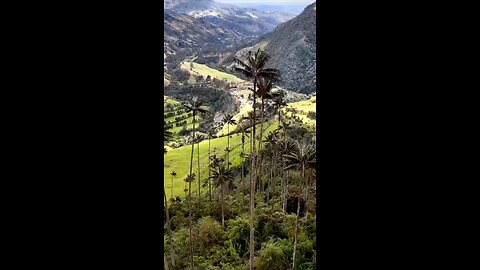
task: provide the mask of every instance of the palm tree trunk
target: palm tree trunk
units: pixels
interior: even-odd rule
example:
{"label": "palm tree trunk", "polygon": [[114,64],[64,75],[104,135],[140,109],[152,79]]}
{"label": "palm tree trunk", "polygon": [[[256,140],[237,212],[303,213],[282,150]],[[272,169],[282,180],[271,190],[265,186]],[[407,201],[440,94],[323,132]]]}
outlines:
{"label": "palm tree trunk", "polygon": [[185,181],[184,190],[185,194],[185,198],[187,198],[187,184]]}
{"label": "palm tree trunk", "polygon": [[[282,200],[283,204],[282,204],[284,212],[286,213],[287,211],[287,185],[285,176],[283,170],[282,172]],[[284,164],[283,167],[285,166]]]}
{"label": "palm tree trunk", "polygon": [[[262,150],[263,132],[264,112],[264,97],[262,97],[261,100],[261,109],[260,128],[260,132],[259,145],[257,163],[260,165],[263,159],[262,154]],[[261,183],[259,186],[260,191],[265,191],[265,179],[260,178],[259,181],[261,181]]]}
{"label": "palm tree trunk", "polygon": [[[193,253],[192,232],[192,207],[191,203],[192,199],[191,188],[193,177],[191,177],[189,181],[189,250],[190,256],[191,270],[195,269],[194,268],[193,261]],[[194,148],[195,142],[194,144],[195,126],[195,109],[193,112],[193,120],[192,147],[191,151],[190,172],[190,176],[192,176],[193,172],[193,164]]]}
{"label": "palm tree trunk", "polygon": [[281,106],[279,106],[278,113],[278,121],[280,127],[281,124]]}
{"label": "palm tree trunk", "polygon": [[260,163],[262,159],[261,155],[262,155],[261,151],[262,147],[263,135],[263,131],[264,113],[264,97],[262,97],[261,100],[261,113],[260,128],[260,132],[259,149],[259,161]]}
{"label": "palm tree trunk", "polygon": [[229,133],[230,135],[229,128],[230,125],[227,121],[227,169],[229,169],[230,162],[229,161],[230,145],[230,137]]}
{"label": "palm tree trunk", "polygon": [[166,211],[167,227],[168,232],[170,240],[171,257],[172,265],[172,269],[176,268],[175,267],[175,257],[173,241],[173,237],[171,229],[171,225],[169,215],[169,213],[167,199],[165,192],[165,188],[164,190],[165,206]]}
{"label": "palm tree trunk", "polygon": [[241,182],[243,185],[244,177],[244,154],[245,156],[244,147],[245,137],[245,133],[242,127],[242,165],[241,178]]}
{"label": "palm tree trunk", "polygon": [[[250,142],[249,140],[250,146],[250,157],[253,153],[253,149],[252,151],[253,144],[252,143],[253,133],[253,129],[254,128],[250,129]],[[250,158],[251,160],[251,157]]]}
{"label": "palm tree trunk", "polygon": [[221,189],[221,198],[222,214],[222,228],[224,228],[224,186],[222,182]]}
{"label": "palm tree trunk", "polygon": [[300,194],[298,195],[297,210],[296,214],[297,214],[295,226],[294,246],[293,255],[293,264],[292,269],[295,270],[295,263],[296,255],[297,241],[298,229],[298,225],[300,205]]}
{"label": "palm tree trunk", "polygon": [[174,177],[172,174],[171,188],[171,199],[173,200],[174,199],[173,190],[173,183]]}
{"label": "palm tree trunk", "polygon": [[200,151],[199,144],[200,142],[198,140],[197,145],[197,158],[198,176],[198,196],[199,206],[200,204],[201,187],[200,166]]}
{"label": "palm tree trunk", "polygon": [[[212,201],[211,192],[211,172],[209,167],[208,171],[209,175],[208,183],[209,189],[209,196],[210,206]],[[210,142],[211,136],[209,133],[209,139],[208,144],[209,142],[208,155],[208,162],[210,162],[211,155],[210,152]]]}
{"label": "palm tree trunk", "polygon": [[[292,269],[295,270],[295,266],[296,252],[297,245],[298,239],[297,240],[298,234],[299,215],[300,208],[301,192],[300,192],[298,196],[297,209],[297,214],[295,228],[295,238],[294,242],[293,259],[293,265]],[[302,165],[302,175],[304,179],[305,177],[305,167],[303,163]]]}
{"label": "palm tree trunk", "polygon": [[305,179],[305,185],[304,189],[305,193],[304,195],[305,199],[305,219],[307,219],[308,215],[308,204],[309,186],[310,172],[307,177]]}
{"label": "palm tree trunk", "polygon": [[251,139],[253,142],[252,163],[251,165],[252,169],[250,175],[251,175],[250,190],[250,230],[249,243],[250,247],[249,268],[250,270],[254,270],[254,253],[255,249],[254,242],[254,235],[255,227],[254,229],[255,199],[255,187],[256,175],[255,171],[256,167],[255,158],[256,145],[255,141],[256,121],[256,89],[257,81],[255,77],[254,82],[253,99],[254,97],[253,106],[253,136]]}
{"label": "palm tree trunk", "polygon": [[[287,211],[287,204],[288,186],[288,171],[286,172],[285,173],[282,169],[282,181],[284,185],[283,194],[284,194],[283,201],[284,212],[286,213]],[[283,128],[284,132],[283,137],[284,144],[286,147],[287,130],[285,126]],[[285,165],[285,160],[282,153],[282,167],[284,168],[286,164]]]}

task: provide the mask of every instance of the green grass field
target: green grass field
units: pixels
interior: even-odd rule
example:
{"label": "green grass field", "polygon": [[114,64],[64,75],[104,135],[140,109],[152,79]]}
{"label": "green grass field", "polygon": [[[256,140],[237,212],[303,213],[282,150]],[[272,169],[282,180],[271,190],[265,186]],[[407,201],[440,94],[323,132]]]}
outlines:
{"label": "green grass field", "polygon": [[[288,107],[296,109],[299,112],[295,114],[306,124],[316,126],[316,121],[307,117],[307,113],[312,111],[315,112],[316,110],[316,95],[308,100],[301,101],[299,102],[290,103],[289,102]],[[285,112],[285,109],[282,111],[287,114],[285,115],[292,116],[292,112]]]}
{"label": "green grass field", "polygon": [[192,84],[195,83],[195,76],[203,76],[205,79],[209,74],[212,78],[215,78],[221,80],[225,80],[230,83],[239,83],[244,81],[240,79],[233,75],[223,72],[217,70],[209,67],[205,65],[192,62],[193,66],[192,70],[190,70],[190,62],[183,61],[181,65],[181,68],[185,70],[190,72],[191,75],[188,81],[188,83]]}
{"label": "green grass field", "polygon": [[[247,115],[248,111],[252,111],[253,110],[251,105],[245,105],[241,107],[239,113],[238,113],[233,117],[235,121],[236,121],[238,125],[240,121],[239,121],[243,116]],[[228,132],[228,126],[230,126],[230,132],[232,132],[235,130],[236,126],[237,125],[229,125],[225,124],[220,131],[217,132],[217,136],[223,136],[227,134]]]}
{"label": "green grass field", "polygon": [[174,99],[164,95],[164,104],[171,104],[176,106],[180,105],[180,102]]}
{"label": "green grass field", "polygon": [[[177,174],[174,179],[173,188],[173,192],[174,196],[184,197],[185,178],[189,173],[191,150],[191,144],[174,149],[169,149],[168,153],[164,155],[164,181],[167,197],[171,198],[171,186],[172,176],[169,174],[174,170]],[[230,140],[230,146],[233,150],[230,154],[230,161],[233,166],[238,166],[241,162],[241,134],[232,134]],[[200,171],[202,180],[208,178],[208,140],[205,140],[200,143]],[[227,146],[227,136],[223,137],[217,138],[211,140],[211,154],[213,155],[215,147],[215,154],[226,159],[226,152],[224,151]],[[198,176],[197,157],[197,145],[195,145],[194,152],[193,172]],[[267,136],[269,132],[277,128],[279,123],[275,122],[268,124],[268,128],[265,129],[264,136]],[[198,180],[192,183],[192,192],[197,192],[198,188]],[[249,153],[249,138],[247,137],[245,141],[245,151]],[[204,194],[205,190],[201,192]]]}
{"label": "green grass field", "polygon": [[[181,121],[187,121],[187,130],[189,130],[193,129],[193,116],[190,117],[183,120]],[[179,126],[177,127],[174,123],[174,127],[171,129],[168,130],[172,132],[172,133],[177,134],[183,129],[183,126]],[[196,116],[197,124],[196,123],[197,128],[199,124],[198,120],[202,120],[201,116]],[[175,117],[167,118],[170,119],[166,121],[173,120],[178,116],[173,116]],[[185,115],[188,113],[185,113],[181,115]]]}
{"label": "green grass field", "polygon": [[[168,152],[164,157],[164,181],[167,197],[171,197],[172,176],[169,174],[174,170],[177,174],[173,180],[173,196],[184,197],[185,179],[189,172],[191,152],[191,145],[187,145],[175,149],[168,147]],[[191,73],[189,83],[195,83],[195,76],[203,75],[205,79],[209,75],[213,78],[238,83],[244,81],[233,75],[218,71],[205,65],[194,63],[192,71],[190,71],[190,62],[183,62],[181,67]],[[297,116],[299,116],[306,125],[316,125],[315,120],[309,119],[306,115],[308,112],[316,110],[316,103],[314,103],[317,97],[312,97],[311,99],[288,104],[288,107],[298,110]],[[211,154],[216,154],[226,159],[227,136],[224,136],[227,132],[227,124],[216,135],[223,136],[210,141]],[[241,134],[231,134],[230,143],[232,150],[230,154],[230,161],[233,167],[238,166],[241,162]],[[208,178],[208,140],[205,140],[200,143],[200,172],[202,181]],[[238,124],[239,119],[253,109],[250,105],[244,105],[234,117]],[[278,127],[278,122],[274,121],[265,125],[264,136]],[[194,150],[193,172],[198,176],[197,145],[195,145]],[[165,96],[163,102],[177,105],[181,104],[177,100]],[[192,185],[192,192],[196,193],[198,189],[198,179]],[[245,143],[245,151],[249,153],[249,138],[247,137]],[[192,129],[192,117],[186,119],[188,124],[188,129]],[[184,127],[174,127],[171,131],[177,133]],[[235,131],[235,126],[230,125],[230,132]],[[252,91],[244,90],[243,93],[247,95]],[[174,120],[176,116],[166,119],[167,121]],[[205,194],[206,190],[202,189],[202,194]],[[292,115],[288,111],[287,115]]]}

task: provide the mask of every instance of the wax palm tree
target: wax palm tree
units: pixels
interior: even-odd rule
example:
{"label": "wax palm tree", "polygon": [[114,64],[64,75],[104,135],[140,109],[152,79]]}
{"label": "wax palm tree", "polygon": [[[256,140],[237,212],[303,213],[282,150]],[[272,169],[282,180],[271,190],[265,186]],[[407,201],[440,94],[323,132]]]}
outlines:
{"label": "wax palm tree", "polygon": [[[287,161],[287,165],[283,170],[295,169],[300,170],[302,174],[302,178],[305,182],[304,193],[305,203],[308,199],[308,185],[307,178],[305,176],[306,169],[316,163],[316,149],[314,145],[308,144],[301,144],[297,142],[297,148],[284,155]],[[301,195],[299,195],[297,201],[297,212],[295,228],[294,248],[293,253],[293,265],[292,269],[295,269],[295,264],[297,243],[298,227],[300,205]],[[308,214],[308,208],[306,211],[306,217]]]}
{"label": "wax palm tree", "polygon": [[[191,202],[192,198],[191,193],[191,184],[194,180],[193,171],[193,162],[194,148],[195,142],[193,138],[195,137],[195,127],[196,115],[200,113],[207,113],[208,111],[203,105],[203,103],[199,101],[194,97],[191,103],[184,104],[187,113],[192,112],[193,119],[192,124],[192,146],[190,164],[189,177],[190,175],[189,182],[189,216],[190,238],[190,253],[191,269],[194,269],[193,260],[192,234],[191,233],[192,220],[191,209]],[[198,181],[200,182],[200,178]]]}
{"label": "wax palm tree", "polygon": [[173,189],[173,185],[174,177],[178,174],[174,171],[173,171],[169,174],[172,176],[171,187],[171,196],[172,200],[174,198]]}
{"label": "wax palm tree", "polygon": [[196,137],[195,135],[195,141],[197,144],[197,162],[198,180],[198,196],[199,204],[200,204],[201,186],[201,181],[200,160],[200,145],[199,147],[200,142],[205,138],[201,135],[197,135]]}
{"label": "wax palm tree", "polygon": [[[248,134],[246,134],[245,130],[250,126],[241,120],[243,119],[240,120],[240,125],[238,126],[241,131],[242,138],[241,136],[242,147],[241,156],[243,160],[246,157],[245,148],[245,137],[249,137]],[[242,161],[241,180],[242,184],[243,183],[244,177],[244,171],[245,160]]]}
{"label": "wax palm tree", "polygon": [[[249,78],[253,79],[253,101],[254,115],[256,115],[256,96],[255,94],[259,78],[265,78],[273,80],[280,78],[280,73],[278,69],[266,68],[266,65],[270,58],[270,56],[264,51],[259,49],[254,53],[248,52],[246,61],[243,61],[235,57],[234,60],[237,65],[234,69]],[[250,238],[249,240],[250,248],[249,269],[253,270],[254,266],[254,220],[255,188],[255,183],[256,179],[255,172],[255,160],[256,146],[253,142],[252,161],[251,163],[252,169],[250,173],[251,177],[250,190]],[[254,117],[253,126],[253,134],[252,139],[254,139],[256,134],[255,125],[256,121]]]}
{"label": "wax palm tree", "polygon": [[[208,144],[208,159],[210,163],[211,157],[211,139],[213,135],[214,137],[215,132],[215,128],[213,125],[209,125],[207,126]],[[208,173],[209,173],[208,178],[209,200],[211,204],[212,201],[211,192],[211,171],[209,168]]]}
{"label": "wax palm tree", "polygon": [[234,178],[234,174],[233,170],[226,167],[222,159],[220,161],[216,163],[212,169],[212,176],[211,176],[214,180],[216,184],[216,185],[220,187],[221,198],[222,212],[222,227],[224,227],[224,198],[225,186],[230,184],[233,182]]}
{"label": "wax palm tree", "polygon": [[227,149],[228,147],[227,154],[227,168],[229,168],[230,162],[229,158],[230,154],[230,125],[237,125],[236,120],[233,119],[234,116],[231,114],[226,114],[223,119],[223,123],[227,125]]}

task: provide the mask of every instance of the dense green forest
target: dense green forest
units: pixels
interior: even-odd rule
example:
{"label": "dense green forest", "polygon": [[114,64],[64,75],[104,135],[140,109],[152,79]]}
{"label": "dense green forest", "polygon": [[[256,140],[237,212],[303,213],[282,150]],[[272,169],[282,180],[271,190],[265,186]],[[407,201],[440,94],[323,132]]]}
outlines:
{"label": "dense green forest", "polygon": [[[225,91],[213,87],[185,86],[173,83],[168,87],[167,94],[183,102],[177,107],[178,115],[172,114],[179,121],[191,116],[191,128],[182,135],[190,138],[184,147],[190,147],[190,154],[186,157],[184,170],[189,172],[184,179],[175,179],[177,172],[171,171],[171,181],[184,181],[184,195],[169,197],[164,189],[164,249],[165,269],[224,269],[228,270],[253,269],[316,269],[316,164],[315,127],[307,124],[293,113],[282,113],[282,108],[287,107],[284,93],[272,91],[276,82],[282,78],[278,69],[266,68],[270,56],[262,50],[249,52],[246,59],[235,59],[235,71],[252,81],[253,110],[236,122],[231,115],[239,109],[235,99]],[[228,130],[224,152],[211,151],[210,143],[221,124],[236,127]],[[164,141],[174,141],[176,133],[165,129]],[[223,113],[222,122],[215,124],[214,117],[219,112]],[[200,148],[200,142],[208,140],[208,149]],[[206,164],[200,164],[201,156],[208,155]],[[309,112],[308,119],[316,119],[315,113]],[[164,154],[167,159],[170,151],[165,148]],[[235,146],[242,150],[231,151]],[[173,105],[169,105],[173,113]],[[239,145],[232,144],[239,141]]]}

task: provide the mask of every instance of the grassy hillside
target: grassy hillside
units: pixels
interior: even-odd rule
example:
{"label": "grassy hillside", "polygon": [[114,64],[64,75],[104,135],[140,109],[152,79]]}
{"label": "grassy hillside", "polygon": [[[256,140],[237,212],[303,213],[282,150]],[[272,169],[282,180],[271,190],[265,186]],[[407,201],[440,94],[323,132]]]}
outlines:
{"label": "grassy hillside", "polygon": [[[308,100],[298,102],[290,103],[289,103],[287,107],[290,108],[297,110],[297,113],[294,114],[299,117],[305,124],[310,125],[316,126],[316,120],[311,119],[307,117],[307,113],[310,112],[315,112],[316,110],[316,95]],[[283,111],[288,116],[292,116],[292,112],[287,112],[284,108]]]}
{"label": "grassy hillside", "polygon": [[[173,191],[174,196],[184,197],[185,178],[189,173],[191,150],[191,145],[187,145],[175,149],[171,149],[164,157],[164,183],[167,195],[167,197],[171,197],[171,183],[172,177],[169,172],[175,171],[178,175],[174,178]],[[230,143],[232,150],[230,154],[230,161],[233,166],[238,166],[241,162],[241,134],[233,134],[230,139]],[[208,179],[208,140],[205,140],[200,143],[200,163],[201,179]],[[223,137],[217,138],[211,140],[211,150],[212,156],[215,148],[217,156],[225,157],[226,152],[224,151],[227,146],[227,136]],[[271,131],[278,127],[278,122],[269,123],[264,133],[265,137]],[[195,145],[194,152],[194,160],[193,171],[198,177],[197,156],[197,145]],[[245,151],[249,153],[249,138],[247,137],[245,141]],[[197,180],[192,184],[192,192],[198,190],[198,183]]]}
{"label": "grassy hillside", "polygon": [[187,81],[190,83],[195,83],[195,77],[203,76],[205,79],[209,75],[213,78],[219,79],[220,80],[224,80],[224,79],[229,83],[239,83],[244,81],[240,79],[233,75],[223,72],[217,70],[209,67],[205,65],[192,62],[193,68],[192,66],[192,70],[190,70],[191,66],[190,62],[185,61],[181,63],[181,68],[185,70],[190,72],[191,75],[189,80]]}

